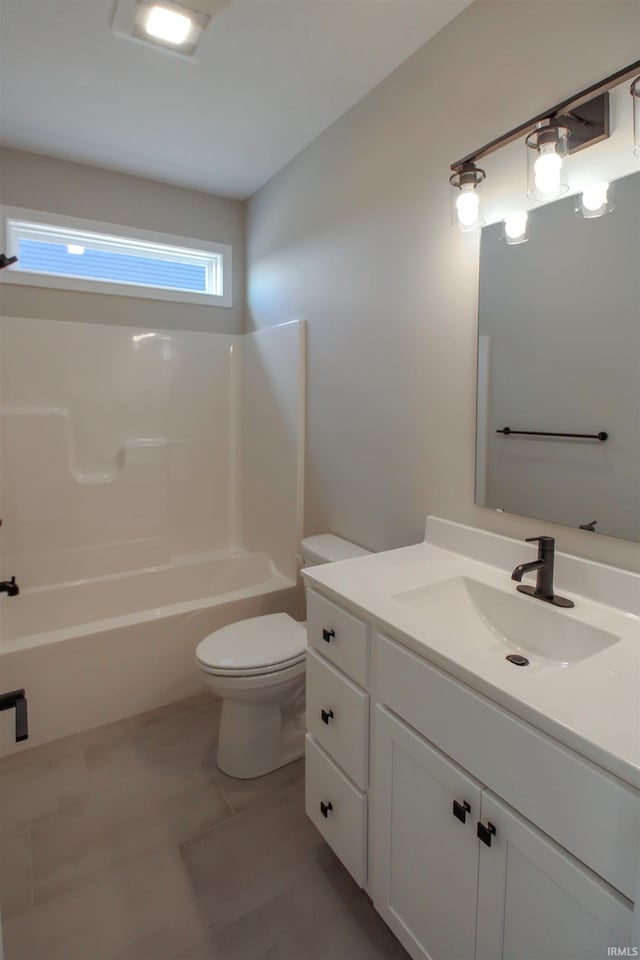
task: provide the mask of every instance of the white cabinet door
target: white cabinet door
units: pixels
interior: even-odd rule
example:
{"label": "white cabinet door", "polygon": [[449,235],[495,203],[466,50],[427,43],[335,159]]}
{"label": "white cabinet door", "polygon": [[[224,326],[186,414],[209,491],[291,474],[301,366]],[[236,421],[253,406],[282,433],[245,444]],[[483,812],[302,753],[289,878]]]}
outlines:
{"label": "white cabinet door", "polygon": [[608,947],[631,947],[632,904],[616,891],[488,791],[482,796],[482,824],[496,827],[490,846],[480,843],[477,946],[477,960],[602,960],[608,956]]}
{"label": "white cabinet door", "polygon": [[[475,831],[480,812],[481,785],[381,706],[377,705],[374,712],[373,789],[370,795],[372,810],[370,841],[371,890],[376,908],[412,956],[421,960],[474,960],[479,846]],[[454,815],[454,800],[458,805],[457,812],[466,822]]]}

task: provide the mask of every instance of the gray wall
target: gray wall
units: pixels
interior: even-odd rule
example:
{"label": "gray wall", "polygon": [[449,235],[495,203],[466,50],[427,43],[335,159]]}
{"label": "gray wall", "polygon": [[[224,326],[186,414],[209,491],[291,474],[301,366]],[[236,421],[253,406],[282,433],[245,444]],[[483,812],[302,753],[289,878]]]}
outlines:
{"label": "gray wall", "polygon": [[7,148],[0,148],[0,203],[133,227],[233,245],[233,304],[232,308],[212,307],[113,295],[95,294],[10,284],[0,286],[0,311],[5,315],[120,324],[129,326],[239,333],[243,332],[245,297],[245,250],[244,229],[245,203],[88,166]]}
{"label": "gray wall", "polygon": [[640,40],[640,1],[478,0],[306,149],[251,199],[248,210],[248,323],[255,328],[304,316],[308,321],[308,446],[306,478],[306,532],[334,531],[377,550],[420,540],[426,512],[518,537],[546,531],[557,536],[561,548],[618,565],[640,569],[639,549],[630,543],[474,507],[474,465],[478,258],[478,236],[456,234],[449,225],[448,167],[453,160],[636,58]]}

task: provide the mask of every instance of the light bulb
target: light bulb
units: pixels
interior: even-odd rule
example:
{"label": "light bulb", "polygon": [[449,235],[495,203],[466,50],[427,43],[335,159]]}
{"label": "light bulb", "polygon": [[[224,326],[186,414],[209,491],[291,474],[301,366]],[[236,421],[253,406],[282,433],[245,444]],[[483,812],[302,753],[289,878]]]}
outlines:
{"label": "light bulb", "polygon": [[473,184],[464,184],[459,195],[456,200],[456,207],[458,219],[463,226],[470,227],[478,220],[480,201]]}
{"label": "light bulb", "polygon": [[508,215],[505,219],[505,233],[508,239],[512,240],[516,240],[525,236],[528,217],[527,211],[518,211]]}
{"label": "light bulb", "polygon": [[590,212],[594,212],[600,209],[607,204],[609,186],[609,182],[601,182],[592,185],[584,190],[582,194],[582,204],[585,210]]}
{"label": "light bulb", "polygon": [[162,41],[177,45],[181,44],[186,40],[192,25],[191,19],[187,16],[161,6],[154,6],[147,17],[145,28],[148,34]]}
{"label": "light bulb", "polygon": [[561,180],[562,158],[557,154],[554,143],[545,143],[540,146],[540,155],[535,162],[535,184],[536,188],[540,194],[548,195],[552,195],[558,190]]}

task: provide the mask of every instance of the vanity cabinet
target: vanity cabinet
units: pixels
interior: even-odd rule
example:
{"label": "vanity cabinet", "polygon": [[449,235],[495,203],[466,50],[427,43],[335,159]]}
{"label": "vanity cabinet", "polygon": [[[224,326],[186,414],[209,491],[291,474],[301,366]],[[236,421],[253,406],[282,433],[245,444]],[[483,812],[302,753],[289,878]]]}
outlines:
{"label": "vanity cabinet", "polygon": [[414,958],[450,960],[470,960],[474,956],[479,846],[474,840],[475,824],[479,816],[482,785],[379,705],[375,707],[373,748],[375,761],[372,784],[371,862],[371,891],[376,908]]}
{"label": "vanity cabinet", "polygon": [[309,646],[306,667],[307,691],[306,712],[307,732],[305,754],[305,805],[306,813],[360,886],[365,887],[367,880],[367,854],[369,747],[369,695],[367,690],[370,648],[368,624],[309,589],[307,593],[307,633]]}
{"label": "vanity cabinet", "polygon": [[376,758],[371,788],[372,811],[370,860],[371,890],[376,908],[414,958],[422,960],[573,960],[606,957],[608,947],[628,945],[631,941],[631,906],[621,895],[492,794],[485,787],[380,705],[375,707],[373,749]]}
{"label": "vanity cabinet", "polygon": [[582,960],[607,957],[609,947],[625,948],[632,943],[632,906],[626,899],[491,793],[485,790],[482,800],[481,816],[483,823],[491,823],[496,829],[490,848],[480,841],[476,960],[518,960],[522,958],[541,960]]}
{"label": "vanity cabinet", "polygon": [[307,712],[307,813],[354,877],[372,895],[373,904],[415,960],[600,960],[608,955],[608,948],[632,946],[632,923],[640,837],[640,794],[633,788],[457,680],[334,601],[310,589]]}

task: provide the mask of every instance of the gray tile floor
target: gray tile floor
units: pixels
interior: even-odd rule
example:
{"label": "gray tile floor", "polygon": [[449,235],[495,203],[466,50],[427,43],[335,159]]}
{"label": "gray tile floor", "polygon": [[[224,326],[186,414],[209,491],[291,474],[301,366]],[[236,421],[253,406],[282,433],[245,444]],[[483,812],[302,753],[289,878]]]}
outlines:
{"label": "gray tile floor", "polygon": [[20,754],[0,761],[0,893],[6,960],[382,960],[404,960],[408,957],[304,815],[302,760],[256,781],[237,781],[223,775],[214,764],[220,704],[207,694]]}

